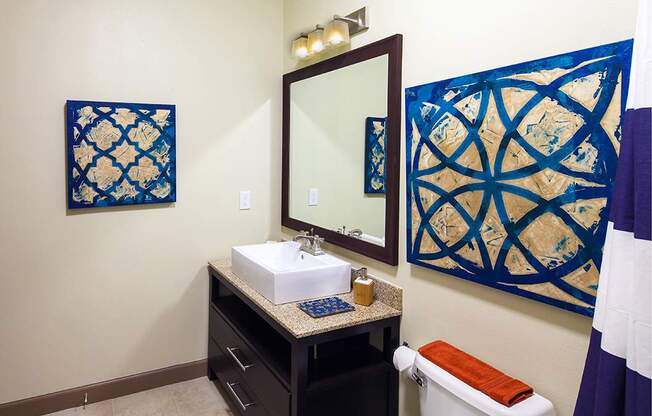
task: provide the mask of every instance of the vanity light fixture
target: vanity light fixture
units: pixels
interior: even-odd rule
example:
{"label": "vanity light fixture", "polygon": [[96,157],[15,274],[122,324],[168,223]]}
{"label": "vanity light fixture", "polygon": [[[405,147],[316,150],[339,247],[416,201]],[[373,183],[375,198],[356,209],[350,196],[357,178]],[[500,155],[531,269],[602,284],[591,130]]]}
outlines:
{"label": "vanity light fixture", "polygon": [[349,29],[347,22],[336,16],[335,19],[330,22],[326,25],[324,33],[325,41],[328,46],[335,46],[343,44],[349,43],[350,40]]}
{"label": "vanity light fixture", "polygon": [[369,29],[367,11],[366,6],[361,8],[345,16],[334,15],[332,20],[327,24],[325,28],[319,25],[307,35],[303,33],[292,42],[292,55],[298,59],[303,59],[309,56],[320,53],[326,48],[333,47],[349,43],[351,36]]}
{"label": "vanity light fixture", "polygon": [[308,44],[308,37],[306,33],[301,33],[301,35],[292,42],[291,51],[292,54],[295,58],[302,59],[309,55]]}
{"label": "vanity light fixture", "polygon": [[363,7],[345,16],[341,16],[335,15],[332,21],[340,21],[346,23],[348,27],[348,34],[351,36],[366,30],[369,29],[367,11],[366,7]]}
{"label": "vanity light fixture", "polygon": [[317,25],[313,31],[308,34],[308,49],[310,54],[320,53],[325,48],[324,41],[324,30],[322,26]]}

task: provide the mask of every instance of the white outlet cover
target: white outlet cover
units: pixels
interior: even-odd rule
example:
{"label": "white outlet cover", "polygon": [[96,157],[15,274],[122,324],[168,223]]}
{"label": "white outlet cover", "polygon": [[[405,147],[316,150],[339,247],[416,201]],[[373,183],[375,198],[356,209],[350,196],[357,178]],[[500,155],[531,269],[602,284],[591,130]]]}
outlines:
{"label": "white outlet cover", "polygon": [[239,196],[239,209],[242,210],[247,210],[251,208],[251,191],[240,191]]}
{"label": "white outlet cover", "polygon": [[310,188],[309,191],[308,202],[308,206],[314,206],[318,205],[319,201],[319,189],[317,188]]}

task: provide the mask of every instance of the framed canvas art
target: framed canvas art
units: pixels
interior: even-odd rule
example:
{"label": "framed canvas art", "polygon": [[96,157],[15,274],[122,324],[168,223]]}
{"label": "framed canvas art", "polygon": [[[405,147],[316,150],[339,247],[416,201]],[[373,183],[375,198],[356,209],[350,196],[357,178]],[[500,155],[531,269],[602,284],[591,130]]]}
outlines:
{"label": "framed canvas art", "polygon": [[368,194],[385,194],[385,149],[386,135],[385,130],[386,118],[382,117],[367,117],[365,124],[365,156],[364,167],[365,171],[364,178],[364,192]]}
{"label": "framed canvas art", "polygon": [[632,42],[624,41],[405,89],[406,91],[407,177],[407,257],[409,262],[589,316],[593,313],[612,190],[619,153],[622,117],[626,100]]}
{"label": "framed canvas art", "polygon": [[66,104],[68,204],[70,209],[142,204],[169,203],[176,201],[176,113],[174,105],[84,101],[68,100]]}

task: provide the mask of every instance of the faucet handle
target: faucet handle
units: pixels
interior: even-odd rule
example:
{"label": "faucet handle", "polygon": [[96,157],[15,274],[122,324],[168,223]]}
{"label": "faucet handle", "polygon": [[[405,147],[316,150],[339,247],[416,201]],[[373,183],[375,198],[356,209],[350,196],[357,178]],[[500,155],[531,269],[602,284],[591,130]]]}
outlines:
{"label": "faucet handle", "polygon": [[314,252],[318,253],[321,252],[321,244],[326,240],[323,238],[319,237],[319,235],[314,235],[313,238],[312,244]]}
{"label": "faucet handle", "polygon": [[361,267],[358,269],[352,269],[351,273],[352,275],[353,280],[355,280],[357,278],[361,278],[366,279],[367,277],[367,268],[365,267]]}

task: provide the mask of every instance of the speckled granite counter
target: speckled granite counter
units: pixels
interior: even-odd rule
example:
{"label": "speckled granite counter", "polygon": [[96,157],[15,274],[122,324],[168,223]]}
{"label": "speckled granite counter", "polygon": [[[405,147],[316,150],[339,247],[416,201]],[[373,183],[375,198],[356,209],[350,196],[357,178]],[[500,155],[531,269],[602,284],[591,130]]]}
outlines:
{"label": "speckled granite counter", "polygon": [[[375,293],[376,299],[373,304],[368,307],[360,305],[355,305],[355,311],[315,319],[310,317],[298,308],[295,303],[276,305],[270,302],[232,272],[230,259],[209,261],[209,266],[219,273],[257,305],[261,308],[272,318],[297,338],[301,338],[317,334],[401,315],[402,303],[402,289],[376,278]],[[353,293],[337,295],[353,305]]]}

